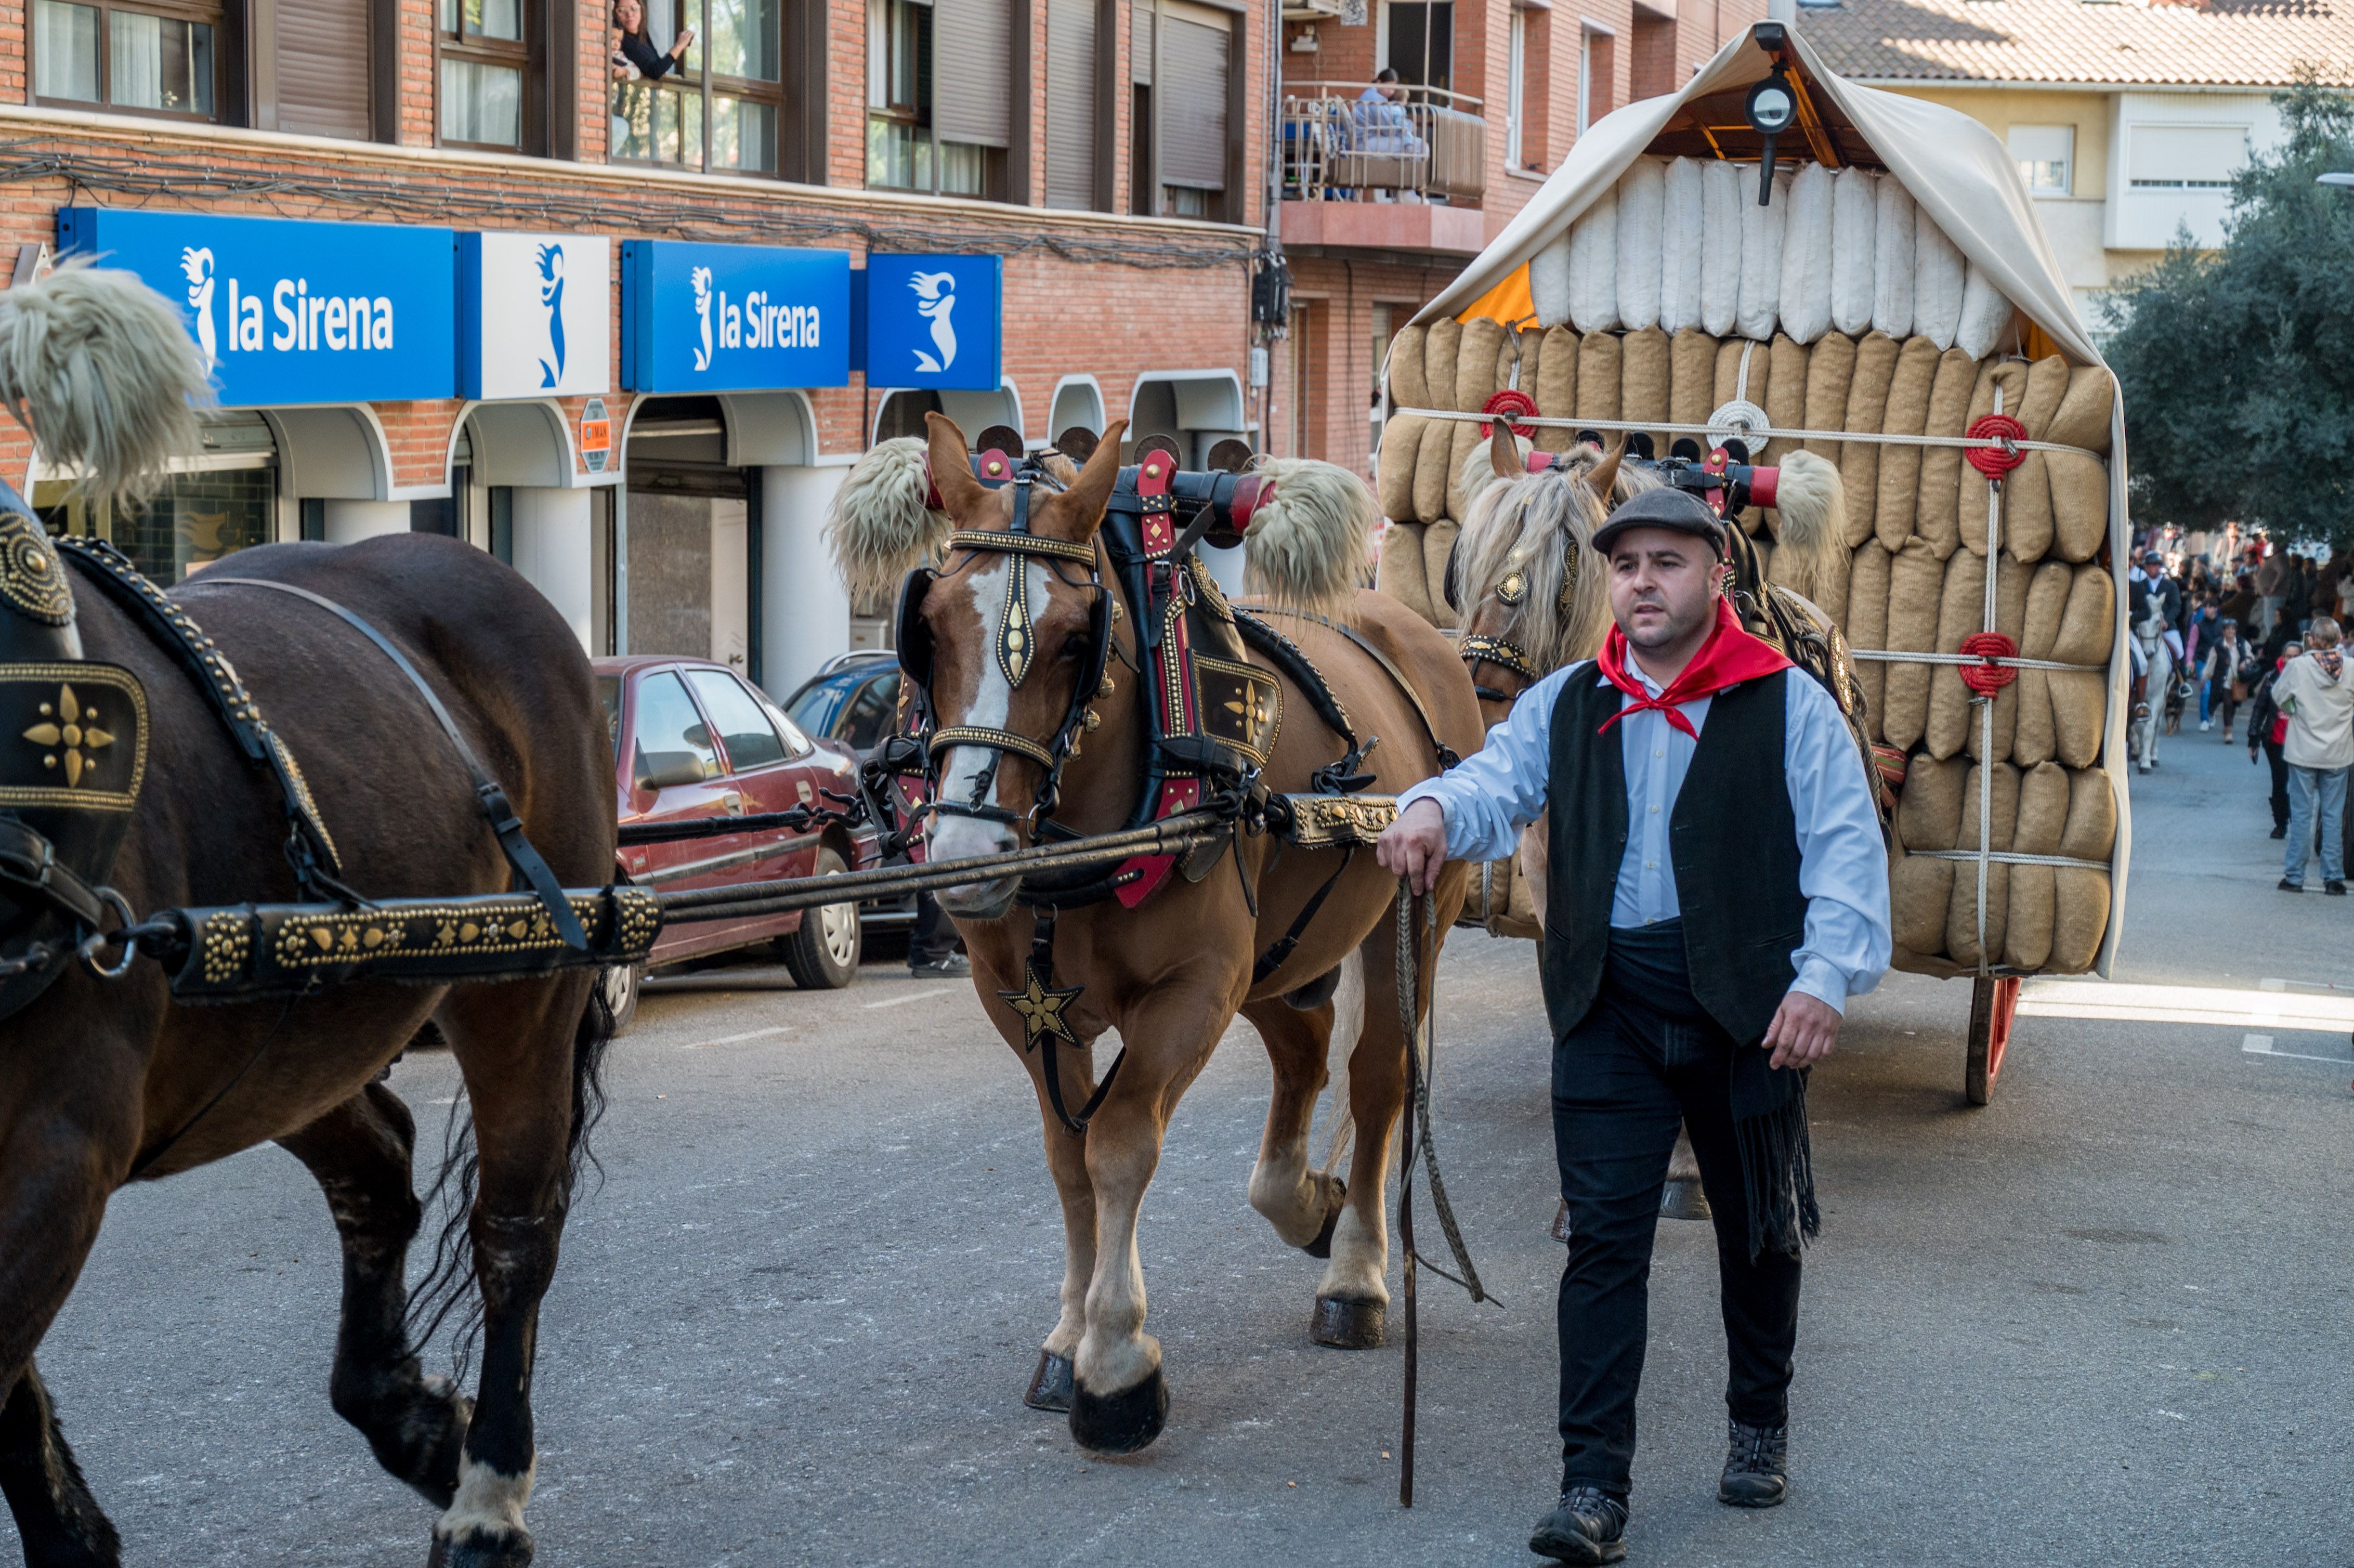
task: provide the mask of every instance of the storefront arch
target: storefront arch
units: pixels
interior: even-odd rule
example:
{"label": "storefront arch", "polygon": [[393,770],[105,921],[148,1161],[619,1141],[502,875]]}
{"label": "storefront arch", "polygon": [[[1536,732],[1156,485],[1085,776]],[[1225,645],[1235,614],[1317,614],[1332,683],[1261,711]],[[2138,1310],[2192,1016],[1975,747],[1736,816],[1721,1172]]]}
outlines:
{"label": "storefront arch", "polygon": [[1202,468],[1210,448],[1218,440],[1231,436],[1248,440],[1241,380],[1231,369],[1208,369],[1146,372],[1139,376],[1132,389],[1129,408],[1130,428],[1122,445],[1132,450],[1134,442],[1154,435],[1166,436],[1177,443],[1181,463],[1189,468]]}
{"label": "storefront arch", "polygon": [[925,413],[938,410],[955,421],[970,440],[989,426],[1002,425],[1024,433],[1025,447],[1031,439],[1023,421],[1021,399],[1016,387],[1008,379],[994,391],[896,389],[885,393],[877,406],[872,440],[875,442],[901,436],[922,436]]}
{"label": "storefront arch", "polygon": [[1069,429],[1079,427],[1099,437],[1106,426],[1105,405],[1099,384],[1091,374],[1062,377],[1054,390],[1044,438],[1050,445]]}

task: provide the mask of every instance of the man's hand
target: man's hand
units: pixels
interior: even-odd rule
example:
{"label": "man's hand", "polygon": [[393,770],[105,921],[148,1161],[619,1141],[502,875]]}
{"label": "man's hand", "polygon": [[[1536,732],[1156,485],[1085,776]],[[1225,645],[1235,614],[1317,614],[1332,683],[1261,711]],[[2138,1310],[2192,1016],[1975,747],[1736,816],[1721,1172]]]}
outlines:
{"label": "man's hand", "polygon": [[1412,802],[1381,835],[1375,847],[1379,865],[1393,874],[1406,877],[1416,893],[1427,894],[1433,890],[1446,859],[1446,827],[1443,809],[1434,800],[1427,798]]}
{"label": "man's hand", "polygon": [[1763,1044],[1774,1051],[1770,1065],[1775,1068],[1811,1066],[1831,1053],[1843,1018],[1840,1012],[1808,993],[1794,990],[1786,994],[1764,1037]]}

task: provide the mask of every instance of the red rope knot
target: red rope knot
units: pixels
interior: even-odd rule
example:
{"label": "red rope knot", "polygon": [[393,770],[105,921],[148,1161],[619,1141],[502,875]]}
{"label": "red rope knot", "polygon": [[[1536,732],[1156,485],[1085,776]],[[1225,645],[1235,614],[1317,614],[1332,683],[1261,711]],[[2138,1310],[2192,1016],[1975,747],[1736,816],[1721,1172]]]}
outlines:
{"label": "red rope knot", "polygon": [[1960,674],[1964,683],[1981,697],[1990,697],[2017,679],[2018,669],[1995,661],[2018,657],[2017,646],[2009,637],[1998,631],[1982,631],[1965,638],[1958,650],[1963,656],[1981,660],[1979,664],[1961,666]]}
{"label": "red rope knot", "polygon": [[2003,444],[1999,447],[1966,449],[1967,461],[1989,479],[1999,481],[2026,460],[2012,443],[2027,438],[2025,428],[2018,419],[2003,414],[1988,414],[1973,422],[1967,432],[1971,439],[1998,440]]}
{"label": "red rope knot", "polygon": [[[1504,389],[1492,394],[1483,405],[1482,413],[1525,417],[1537,415],[1539,410],[1532,398],[1523,392],[1514,389]],[[1523,439],[1534,440],[1535,427],[1514,422],[1511,425],[1514,433]],[[1492,439],[1492,421],[1483,421],[1479,427],[1482,439]]]}

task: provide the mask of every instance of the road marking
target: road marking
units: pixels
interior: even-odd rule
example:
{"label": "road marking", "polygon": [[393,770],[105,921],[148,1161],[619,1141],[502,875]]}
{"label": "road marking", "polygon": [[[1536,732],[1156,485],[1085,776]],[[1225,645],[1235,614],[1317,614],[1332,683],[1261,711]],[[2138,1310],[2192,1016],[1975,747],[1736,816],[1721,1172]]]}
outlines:
{"label": "road marking", "polygon": [[683,1048],[692,1050],[748,1042],[790,1033],[794,1025],[778,1025],[722,1037],[689,1045]]}
{"label": "road marking", "polygon": [[2128,984],[2048,978],[2031,979],[2022,991],[2019,1010],[2022,1015],[2210,1024],[2268,1030],[2306,1030],[2338,1033],[2354,1029],[2354,995],[2286,991],[2285,982],[2272,981],[2256,990],[2214,987]]}
{"label": "road marking", "polygon": [[2274,1048],[2272,1035],[2250,1033],[2243,1037],[2243,1053],[2284,1058],[2322,1062],[2344,1067],[2354,1058],[2317,1055],[2310,1054],[2282,1051]]}
{"label": "road marking", "polygon": [[919,1000],[961,991],[964,988],[960,986],[936,986],[919,991],[863,1004],[864,1008],[870,1010],[891,1007]]}

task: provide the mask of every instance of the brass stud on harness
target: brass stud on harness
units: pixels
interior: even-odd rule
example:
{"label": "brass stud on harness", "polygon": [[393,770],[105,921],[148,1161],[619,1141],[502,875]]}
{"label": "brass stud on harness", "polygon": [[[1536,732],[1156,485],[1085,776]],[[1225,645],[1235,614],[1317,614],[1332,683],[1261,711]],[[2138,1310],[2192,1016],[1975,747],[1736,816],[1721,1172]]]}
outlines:
{"label": "brass stud on harness", "polygon": [[1099,697],[1108,698],[1114,694],[1116,688],[1115,679],[1109,673],[1106,673],[1100,682],[1097,694]]}

